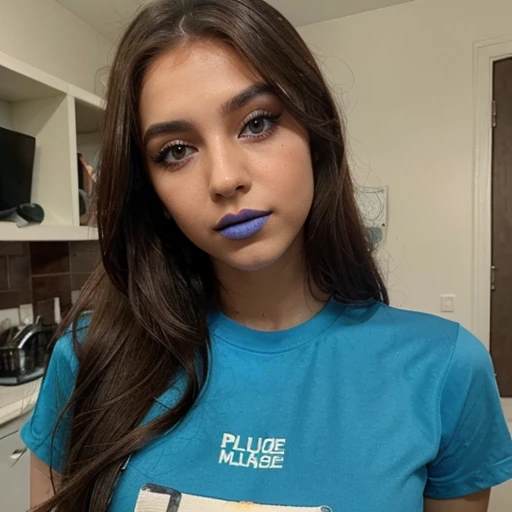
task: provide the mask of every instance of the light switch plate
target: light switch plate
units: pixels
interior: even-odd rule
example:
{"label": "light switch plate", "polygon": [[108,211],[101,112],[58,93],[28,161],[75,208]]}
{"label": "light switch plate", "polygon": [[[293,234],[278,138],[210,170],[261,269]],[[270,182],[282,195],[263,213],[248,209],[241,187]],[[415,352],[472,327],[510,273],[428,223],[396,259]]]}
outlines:
{"label": "light switch plate", "polygon": [[445,294],[441,295],[441,312],[447,313],[451,313],[455,311],[455,295],[451,294]]}

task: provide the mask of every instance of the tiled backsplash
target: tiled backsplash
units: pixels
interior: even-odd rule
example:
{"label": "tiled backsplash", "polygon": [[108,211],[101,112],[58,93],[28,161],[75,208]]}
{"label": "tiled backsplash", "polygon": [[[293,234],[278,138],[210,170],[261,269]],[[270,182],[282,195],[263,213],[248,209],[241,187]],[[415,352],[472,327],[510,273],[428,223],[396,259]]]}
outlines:
{"label": "tiled backsplash", "polygon": [[35,309],[38,302],[59,296],[62,313],[66,313],[71,305],[72,291],[81,289],[99,258],[99,247],[96,241],[72,242],[0,242],[0,310],[15,308],[22,304],[33,304]]}

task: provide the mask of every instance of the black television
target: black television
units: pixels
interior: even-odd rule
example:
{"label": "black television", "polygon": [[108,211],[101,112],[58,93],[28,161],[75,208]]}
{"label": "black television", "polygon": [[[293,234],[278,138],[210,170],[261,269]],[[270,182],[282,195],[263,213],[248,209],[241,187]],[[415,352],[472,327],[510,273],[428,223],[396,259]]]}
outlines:
{"label": "black television", "polygon": [[30,203],[36,139],[34,137],[8,129],[0,127],[0,210],[5,210],[16,207],[21,204]]}

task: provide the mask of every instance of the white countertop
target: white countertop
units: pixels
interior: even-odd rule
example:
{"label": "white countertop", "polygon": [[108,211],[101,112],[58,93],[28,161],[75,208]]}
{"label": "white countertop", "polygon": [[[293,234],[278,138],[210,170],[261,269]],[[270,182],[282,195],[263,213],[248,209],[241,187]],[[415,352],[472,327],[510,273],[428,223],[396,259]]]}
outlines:
{"label": "white countertop", "polygon": [[42,379],[25,384],[17,386],[0,386],[0,426],[30,411],[36,403]]}

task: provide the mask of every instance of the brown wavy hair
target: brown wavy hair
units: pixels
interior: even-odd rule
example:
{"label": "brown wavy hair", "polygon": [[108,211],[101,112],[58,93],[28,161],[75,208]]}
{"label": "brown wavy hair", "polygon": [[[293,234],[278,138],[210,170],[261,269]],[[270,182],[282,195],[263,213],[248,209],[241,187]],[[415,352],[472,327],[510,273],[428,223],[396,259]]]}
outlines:
{"label": "brown wavy hair", "polygon": [[[262,0],[157,0],[144,7],[129,26],[119,45],[110,74],[102,136],[97,194],[97,214],[102,261],[86,285],[79,300],[62,326],[73,324],[75,350],[79,363],[75,389],[67,406],[72,416],[61,484],[53,498],[37,508],[37,512],[49,512],[56,506],[59,512],[106,511],[121,468],[128,456],[179,423],[187,415],[203,388],[209,370],[207,310],[219,306],[218,287],[209,257],[185,238],[173,221],[164,216],[162,206],[151,185],[145,168],[138,113],[141,84],[147,68],[162,52],[185,42],[207,38],[220,40],[234,48],[278,96],[290,113],[309,133],[315,185],[313,205],[305,226],[305,250],[310,282],[319,290],[347,304],[374,301],[388,302],[387,292],[366,237],[355,202],[353,182],[349,171],[341,121],[333,98],[312,53],[294,28],[280,13]],[[186,384],[180,400],[173,408],[150,423],[141,424],[158,396],[180,377]],[[83,311],[93,309],[85,341],[78,343],[76,333],[78,320]]]}

